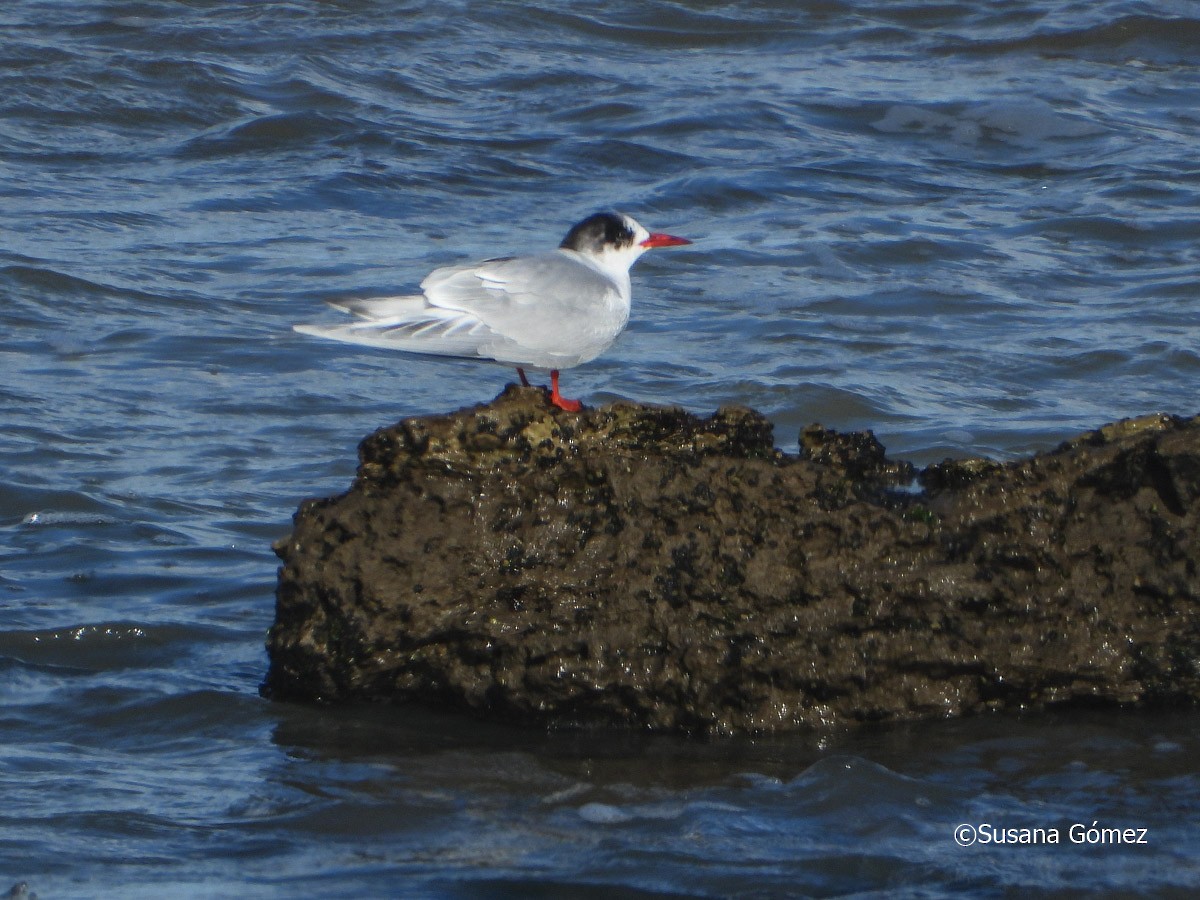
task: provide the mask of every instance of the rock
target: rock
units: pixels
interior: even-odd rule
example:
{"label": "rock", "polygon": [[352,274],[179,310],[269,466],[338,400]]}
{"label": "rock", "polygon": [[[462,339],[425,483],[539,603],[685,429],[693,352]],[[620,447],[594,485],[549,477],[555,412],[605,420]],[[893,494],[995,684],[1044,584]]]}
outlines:
{"label": "rock", "polygon": [[405,420],[364,440],[356,483],[340,497],[303,503],[292,534],[275,547],[282,559],[265,694],[282,699],[408,702],[454,707],[495,718],[553,725],[615,725],[734,733],[954,715],[1073,702],[1123,704],[1193,701],[1200,697],[1200,527],[1200,420],[1155,416],[1106,426],[1027,460],[945,462],[918,473],[889,459],[873,436],[806,428],[798,457],[774,449],[771,424],[750,409],[725,408],[706,420],[679,410],[622,403],[572,414],[552,408],[540,390],[510,387],[493,402],[449,415]]}

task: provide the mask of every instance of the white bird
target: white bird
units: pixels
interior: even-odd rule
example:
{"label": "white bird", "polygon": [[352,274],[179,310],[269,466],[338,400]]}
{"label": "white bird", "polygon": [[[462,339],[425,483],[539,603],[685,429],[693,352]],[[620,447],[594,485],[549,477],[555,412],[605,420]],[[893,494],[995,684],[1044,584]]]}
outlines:
{"label": "white bird", "polygon": [[334,302],[329,305],[355,315],[359,321],[331,326],[306,324],[293,326],[297,332],[356,344],[426,354],[490,359],[515,365],[523,385],[529,386],[523,367],[550,369],[552,403],[568,411],[580,410],[580,401],[564,399],[559,392],[559,371],[592,360],[610,346],[627,324],[631,305],[630,267],[647,249],[690,244],[689,240],[662,233],[650,233],[628,215],[601,211],[572,227],[556,251],[531,256],[495,258],[469,265],[448,266],[434,270],[420,283],[421,294]]}

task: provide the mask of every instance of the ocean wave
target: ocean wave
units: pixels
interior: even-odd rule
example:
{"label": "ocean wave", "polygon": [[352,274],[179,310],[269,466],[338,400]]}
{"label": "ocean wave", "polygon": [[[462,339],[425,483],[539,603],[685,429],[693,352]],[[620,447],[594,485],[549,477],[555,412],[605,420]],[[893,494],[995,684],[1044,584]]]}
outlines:
{"label": "ocean wave", "polygon": [[1138,61],[1158,65],[1182,65],[1193,68],[1197,62],[1195,49],[1200,43],[1200,19],[1185,17],[1165,17],[1145,15],[1119,15],[1104,21],[1077,27],[1043,28],[1001,39],[946,43],[937,49],[941,52],[986,55],[1033,54],[1049,58],[1067,57],[1123,64]]}

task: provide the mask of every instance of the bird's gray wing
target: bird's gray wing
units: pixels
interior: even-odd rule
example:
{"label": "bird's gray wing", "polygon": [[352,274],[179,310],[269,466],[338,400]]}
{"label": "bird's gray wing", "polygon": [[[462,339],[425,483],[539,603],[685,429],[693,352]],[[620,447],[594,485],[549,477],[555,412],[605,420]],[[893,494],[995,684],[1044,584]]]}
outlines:
{"label": "bird's gray wing", "polygon": [[469,266],[448,267],[435,270],[422,282],[421,287],[430,305],[447,310],[456,310],[473,316],[498,335],[521,346],[535,350],[570,354],[581,351],[595,341],[597,318],[603,319],[619,289],[608,277],[567,252],[557,251],[535,256],[495,259]]}

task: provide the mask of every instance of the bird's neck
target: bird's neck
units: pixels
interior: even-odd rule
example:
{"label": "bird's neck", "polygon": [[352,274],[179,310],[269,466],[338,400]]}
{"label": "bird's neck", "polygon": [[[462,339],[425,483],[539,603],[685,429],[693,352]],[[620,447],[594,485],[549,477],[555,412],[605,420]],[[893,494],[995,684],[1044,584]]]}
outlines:
{"label": "bird's neck", "polygon": [[631,262],[626,254],[610,253],[586,254],[573,251],[565,251],[573,254],[581,261],[602,274],[613,283],[621,296],[627,300],[631,297],[630,266]]}

